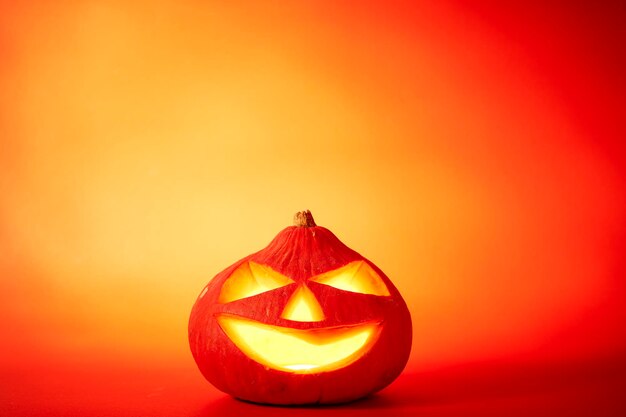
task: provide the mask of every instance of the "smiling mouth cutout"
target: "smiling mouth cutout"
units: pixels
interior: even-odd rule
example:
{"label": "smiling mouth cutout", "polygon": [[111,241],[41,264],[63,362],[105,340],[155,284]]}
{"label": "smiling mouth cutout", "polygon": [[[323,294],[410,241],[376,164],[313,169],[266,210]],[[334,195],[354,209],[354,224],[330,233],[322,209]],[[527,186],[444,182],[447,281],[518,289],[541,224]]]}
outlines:
{"label": "smiling mouth cutout", "polygon": [[354,362],[363,356],[377,340],[381,331],[380,321],[345,326],[309,329],[295,329],[271,325],[229,314],[219,314],[216,318],[219,325],[229,338],[246,356],[267,368],[292,373],[319,373],[331,371],[344,367]]}

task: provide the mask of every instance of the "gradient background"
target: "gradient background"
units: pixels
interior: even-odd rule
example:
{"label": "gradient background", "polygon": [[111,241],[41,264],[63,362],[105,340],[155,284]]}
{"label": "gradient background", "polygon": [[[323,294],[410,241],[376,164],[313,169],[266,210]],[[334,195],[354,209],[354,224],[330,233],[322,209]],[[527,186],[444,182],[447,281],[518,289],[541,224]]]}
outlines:
{"label": "gradient background", "polygon": [[119,415],[184,416],[262,414],[318,414],[320,410],[258,407],[226,398],[203,380],[191,358],[186,339],[187,317],[198,293],[213,275],[242,257],[265,246],[298,210],[311,209],[317,221],[383,269],[404,295],[414,318],[414,344],[408,368],[396,383],[372,399],[323,412],[398,415],[536,415],[564,411],[571,415],[617,415],[626,411],[626,284],[626,54],[625,3],[527,2],[503,5],[498,2],[433,1],[416,4],[391,2],[167,2],[94,1],[2,2],[0,14],[0,411],[3,416]]}

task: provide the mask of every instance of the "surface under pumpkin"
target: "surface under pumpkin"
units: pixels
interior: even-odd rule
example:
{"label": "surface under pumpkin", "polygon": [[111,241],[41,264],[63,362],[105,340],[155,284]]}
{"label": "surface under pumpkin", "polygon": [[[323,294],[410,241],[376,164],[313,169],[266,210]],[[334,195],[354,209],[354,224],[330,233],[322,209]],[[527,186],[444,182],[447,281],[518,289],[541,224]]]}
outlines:
{"label": "surface under pumpkin", "polygon": [[325,404],[352,401],[384,388],[400,374],[407,362],[411,347],[412,331],[410,315],[404,300],[387,276],[373,264],[345,245],[330,230],[316,225],[310,212],[296,213],[294,225],[282,230],[266,248],[242,259],[220,273],[203,289],[192,310],[189,325],[189,340],[192,353],[201,372],[217,388],[238,398],[254,402],[273,404]]}

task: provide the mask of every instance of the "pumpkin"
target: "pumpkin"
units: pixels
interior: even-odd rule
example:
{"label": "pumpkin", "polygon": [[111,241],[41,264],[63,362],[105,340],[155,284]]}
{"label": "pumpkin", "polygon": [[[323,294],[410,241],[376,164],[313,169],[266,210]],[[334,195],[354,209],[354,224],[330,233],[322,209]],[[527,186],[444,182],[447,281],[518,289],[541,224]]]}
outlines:
{"label": "pumpkin", "polygon": [[296,213],[295,224],[282,230],[266,248],[242,259],[215,276],[201,292],[192,310],[189,322],[189,340],[192,354],[203,376],[220,390],[240,399],[266,404],[325,404],[351,401],[382,389],[393,381],[405,367],[411,349],[412,327],[409,311],[399,292],[385,274],[372,263],[345,245],[330,230],[316,225],[310,211]]}

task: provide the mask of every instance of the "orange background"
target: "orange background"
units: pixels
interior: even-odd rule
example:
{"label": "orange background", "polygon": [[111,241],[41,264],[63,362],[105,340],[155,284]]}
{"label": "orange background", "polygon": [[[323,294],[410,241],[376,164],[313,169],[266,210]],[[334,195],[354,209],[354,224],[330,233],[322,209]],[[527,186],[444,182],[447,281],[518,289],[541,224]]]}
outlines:
{"label": "orange background", "polygon": [[[587,370],[624,369],[626,346],[626,193],[624,7],[617,2],[583,7],[564,3],[472,6],[458,1],[415,3],[315,2],[202,2],[47,1],[2,3],[0,17],[0,335],[1,397],[11,415],[62,414],[66,411],[138,412],[147,401],[160,410],[173,398],[190,409],[212,414],[211,398],[221,398],[196,370],[186,342],[186,321],[195,297],[213,275],[240,258],[265,246],[298,210],[310,209],[318,222],[383,269],[405,296],[415,324],[413,349],[406,375],[395,383],[407,393],[420,393],[419,377],[449,379],[440,389],[454,392],[454,375],[442,370],[478,363],[536,364],[540,371],[584,363]],[[180,389],[179,397],[163,394],[172,383]],[[138,381],[131,389],[119,388],[118,381]]]}

